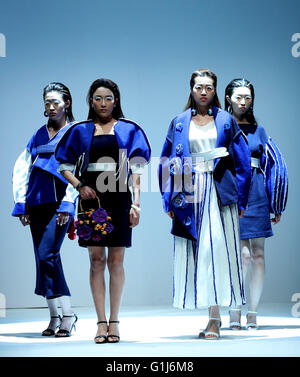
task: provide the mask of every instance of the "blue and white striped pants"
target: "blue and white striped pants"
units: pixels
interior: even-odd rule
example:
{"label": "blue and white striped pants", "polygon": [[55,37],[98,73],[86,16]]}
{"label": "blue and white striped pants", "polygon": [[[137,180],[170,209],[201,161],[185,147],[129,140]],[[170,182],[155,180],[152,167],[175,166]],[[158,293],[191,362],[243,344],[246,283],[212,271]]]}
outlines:
{"label": "blue and white striped pants", "polygon": [[192,309],[208,307],[213,305],[228,306],[245,304],[245,296],[242,270],[238,212],[237,205],[222,206],[218,199],[214,183],[212,172],[196,173],[195,178],[194,210],[198,240],[194,241],[174,236],[174,263],[173,286],[173,307]]}

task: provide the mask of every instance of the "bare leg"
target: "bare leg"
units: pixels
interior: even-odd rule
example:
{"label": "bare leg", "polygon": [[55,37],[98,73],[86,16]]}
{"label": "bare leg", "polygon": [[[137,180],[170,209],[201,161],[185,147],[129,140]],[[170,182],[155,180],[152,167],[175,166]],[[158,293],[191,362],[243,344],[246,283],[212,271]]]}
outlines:
{"label": "bare leg", "polygon": [[[125,252],[125,247],[110,247],[108,254],[108,260],[107,262],[110,275],[110,284],[109,288],[110,292],[110,321],[117,321],[120,307],[122,294],[125,281],[125,276],[123,264]],[[119,336],[118,323],[111,323],[109,326],[108,336],[111,335],[115,335]],[[110,336],[108,341],[117,341],[119,338]]]}
{"label": "bare leg", "polygon": [[[250,241],[249,239],[244,239],[246,240],[241,240],[241,245],[242,263],[243,279],[245,285],[249,265],[251,260]],[[234,324],[229,327],[234,330],[240,330],[242,326],[237,324],[239,323],[240,325],[241,321],[241,306],[234,306],[230,311],[230,322]]]}
{"label": "bare leg", "polygon": [[[104,274],[106,266],[106,256],[104,247],[98,247],[94,246],[88,248],[89,252],[90,262],[90,284],[94,302],[97,315],[98,321],[106,321],[105,306],[105,283]],[[104,323],[99,324],[96,336],[102,335],[106,337],[107,333],[107,325]],[[105,338],[97,338],[97,342],[101,342],[105,341]]]}
{"label": "bare leg", "polygon": [[243,279],[245,284],[247,275],[249,264],[250,266],[251,258],[251,253],[250,240],[248,239],[246,240],[241,240],[241,245],[242,261]]}
{"label": "bare leg", "polygon": [[[250,301],[248,307],[249,311],[257,312],[257,310],[262,293],[263,289],[265,273],[264,245],[265,238],[256,238],[251,240],[251,257],[252,265],[250,279]],[[256,323],[256,313],[249,313],[247,316],[247,323]]]}

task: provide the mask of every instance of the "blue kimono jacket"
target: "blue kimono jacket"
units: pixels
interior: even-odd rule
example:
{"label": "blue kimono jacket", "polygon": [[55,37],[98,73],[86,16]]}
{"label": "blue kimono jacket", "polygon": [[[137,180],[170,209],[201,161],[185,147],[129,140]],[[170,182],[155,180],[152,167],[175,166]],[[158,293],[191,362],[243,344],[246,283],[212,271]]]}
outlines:
{"label": "blue kimono jacket", "polygon": [[287,201],[288,191],[288,177],[286,164],[282,155],[277,146],[272,139],[268,137],[264,129],[261,125],[252,125],[242,124],[240,127],[247,137],[252,157],[259,159],[259,163],[260,169],[264,176],[264,185],[263,189],[265,189],[267,194],[270,213],[276,214],[280,214],[285,210]]}
{"label": "blue kimono jacket", "polygon": [[[193,240],[197,239],[193,206],[192,200],[188,200],[190,196],[194,194],[192,190],[187,191],[183,182],[188,174],[193,178],[194,170],[192,164],[189,145],[189,128],[192,115],[190,108],[172,120],[168,132],[161,155],[161,159],[158,171],[160,189],[162,196],[164,210],[167,212],[172,210],[175,216],[171,233],[178,236]],[[228,205],[237,203],[240,210],[246,209],[251,179],[251,162],[250,153],[246,139],[232,116],[227,112],[216,107],[213,107],[213,112],[217,133],[216,148],[222,147],[226,147],[229,155],[225,157],[215,159],[214,164],[213,175],[217,193],[222,205]],[[184,168],[176,177],[176,167],[174,170],[174,166],[179,164]],[[177,189],[179,180],[182,180],[181,191]]]}
{"label": "blue kimono jacket", "polygon": [[32,206],[49,203],[58,202],[59,206],[57,212],[66,212],[73,216],[75,209],[75,204],[78,193],[57,171],[59,164],[54,155],[55,148],[58,142],[72,125],[72,122],[61,129],[54,137],[50,139],[46,124],[37,130],[30,140],[25,150],[18,158],[15,164],[13,174],[13,189],[15,205],[11,216],[19,216],[23,214],[28,214],[28,206]]}
{"label": "blue kimono jacket", "polygon": [[[89,152],[92,143],[95,127],[93,121],[88,120],[74,124],[65,134],[58,144],[55,153],[56,158],[60,163],[59,171],[66,170],[75,170],[75,176],[79,178],[87,169],[89,162]],[[145,164],[149,163],[151,154],[151,147],[146,135],[140,126],[130,120],[120,118],[115,125],[114,129],[119,148],[122,152],[122,158],[119,170],[127,168],[125,177],[132,172],[139,174]]]}

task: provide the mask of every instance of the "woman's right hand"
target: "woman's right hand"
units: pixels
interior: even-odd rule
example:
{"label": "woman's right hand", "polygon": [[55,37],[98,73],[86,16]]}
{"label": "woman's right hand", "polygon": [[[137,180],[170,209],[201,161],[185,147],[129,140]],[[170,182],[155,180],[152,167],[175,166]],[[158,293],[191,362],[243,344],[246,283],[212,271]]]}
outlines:
{"label": "woman's right hand", "polygon": [[82,186],[79,190],[80,197],[84,200],[90,199],[94,199],[96,196],[96,192],[91,187],[87,186]]}
{"label": "woman's right hand", "polygon": [[172,211],[168,211],[167,214],[171,219],[174,219],[174,212]]}
{"label": "woman's right hand", "polygon": [[25,226],[26,226],[30,224],[30,220],[29,215],[21,215],[20,214],[19,219],[24,227]]}

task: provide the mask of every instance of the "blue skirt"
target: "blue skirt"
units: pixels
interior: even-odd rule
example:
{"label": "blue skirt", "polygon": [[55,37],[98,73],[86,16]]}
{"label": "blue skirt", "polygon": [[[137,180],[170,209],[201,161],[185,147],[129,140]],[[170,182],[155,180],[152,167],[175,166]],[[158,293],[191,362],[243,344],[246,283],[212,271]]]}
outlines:
{"label": "blue skirt", "polygon": [[267,238],[274,235],[271,227],[269,201],[267,196],[265,187],[264,182],[264,177],[262,173],[259,169],[254,168],[253,171],[251,186],[249,194],[248,202],[248,206],[242,218],[240,218],[240,239],[249,239],[263,237]]}

